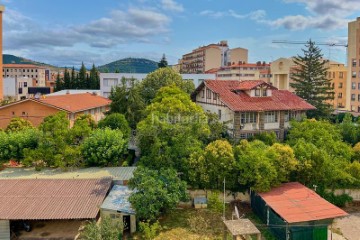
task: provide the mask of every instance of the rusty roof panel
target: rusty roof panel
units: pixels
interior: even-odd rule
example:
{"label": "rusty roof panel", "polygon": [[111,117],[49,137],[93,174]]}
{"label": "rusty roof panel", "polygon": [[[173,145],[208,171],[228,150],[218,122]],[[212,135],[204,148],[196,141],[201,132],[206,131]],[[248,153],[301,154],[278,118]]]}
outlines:
{"label": "rusty roof panel", "polygon": [[99,211],[99,207],[103,201],[111,185],[111,178],[103,179],[24,179],[0,180],[0,219],[9,220],[39,220],[62,219],[92,219],[96,217]]}
{"label": "rusty roof panel", "polygon": [[338,217],[347,216],[346,212],[322,198],[312,190],[297,182],[292,182],[283,184],[279,187],[273,189],[269,192],[259,194],[270,207],[286,221],[289,223],[294,223],[326,219],[332,219]]}

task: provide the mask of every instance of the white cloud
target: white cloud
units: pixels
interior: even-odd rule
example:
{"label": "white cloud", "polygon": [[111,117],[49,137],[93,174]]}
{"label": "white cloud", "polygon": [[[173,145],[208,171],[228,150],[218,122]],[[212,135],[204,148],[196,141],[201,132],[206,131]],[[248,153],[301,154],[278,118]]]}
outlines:
{"label": "white cloud", "polygon": [[248,18],[254,20],[258,20],[262,19],[266,16],[266,12],[263,10],[259,10],[253,11],[249,13],[245,14],[240,14],[236,12],[233,10],[223,11],[219,11],[205,10],[200,12],[200,15],[215,18],[227,17],[231,17],[239,19],[244,19]]}
{"label": "white cloud", "polygon": [[164,10],[168,10],[178,12],[183,12],[184,10],[183,6],[175,1],[173,0],[161,0],[162,7]]}
{"label": "white cloud", "polygon": [[358,0],[290,0],[282,0],[286,3],[298,3],[305,6],[307,11],[308,9],[309,15],[292,15],[286,16],[273,20],[268,20],[263,22],[272,26],[279,27],[283,26],[284,27],[291,30],[301,30],[309,28],[323,29],[327,30],[332,29],[342,29],[347,27],[347,24],[351,19],[346,18],[360,10],[360,1]]}

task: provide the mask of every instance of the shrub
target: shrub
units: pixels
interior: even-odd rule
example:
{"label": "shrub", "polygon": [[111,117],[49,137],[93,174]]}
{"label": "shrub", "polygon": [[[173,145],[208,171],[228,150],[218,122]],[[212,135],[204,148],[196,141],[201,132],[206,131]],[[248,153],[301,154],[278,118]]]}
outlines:
{"label": "shrub", "polygon": [[224,206],[222,202],[219,198],[219,192],[217,191],[213,191],[208,194],[208,209],[209,209],[214,212],[221,213],[223,212]]}
{"label": "shrub", "polygon": [[151,240],[155,238],[161,230],[162,228],[158,221],[157,221],[152,224],[151,225],[150,221],[145,221],[147,222],[140,222],[139,225],[140,230],[142,234],[143,239],[147,240]]}

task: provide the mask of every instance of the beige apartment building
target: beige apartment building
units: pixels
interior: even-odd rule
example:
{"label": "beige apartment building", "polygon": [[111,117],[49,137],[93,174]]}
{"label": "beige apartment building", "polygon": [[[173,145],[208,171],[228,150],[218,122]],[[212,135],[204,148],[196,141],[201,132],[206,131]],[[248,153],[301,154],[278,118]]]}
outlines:
{"label": "beige apartment building", "polygon": [[28,64],[4,64],[3,67],[3,72],[2,77],[11,78],[24,77],[31,78],[35,80],[36,86],[42,87],[46,87],[45,80],[45,68],[41,66],[34,65]]}
{"label": "beige apartment building", "polygon": [[[330,101],[334,109],[340,109],[342,110],[346,108],[346,100],[348,95],[346,91],[348,87],[346,83],[347,75],[347,69],[344,64],[333,61],[329,61],[326,66],[328,69],[328,78],[331,79],[331,85],[334,90],[334,100]],[[293,58],[279,58],[271,63],[270,69],[271,73],[271,82],[273,86],[281,90],[288,90],[292,92],[296,91],[290,85],[293,81],[291,78],[291,74],[296,66],[294,62]],[[358,87],[360,88],[360,84]]]}
{"label": "beige apartment building", "polygon": [[225,66],[229,64],[234,64],[240,62],[248,62],[248,50],[243,48],[229,49],[227,41],[222,41],[217,44],[211,44],[194,49],[193,51],[184,55],[180,61],[179,59],[180,69],[181,73],[204,73],[209,70],[215,68],[219,68]]}
{"label": "beige apartment building", "polygon": [[347,109],[356,112],[360,112],[360,16],[356,20],[348,23],[348,56],[347,63],[348,67],[347,86],[347,95],[351,97],[347,97],[346,105]]}
{"label": "beige apartment building", "polygon": [[270,64],[264,63],[266,62],[248,63],[244,63],[240,61],[239,63],[233,64],[229,66],[222,67],[217,70],[216,79],[219,80],[236,80],[241,81],[258,80],[262,80],[266,82],[270,82]]}
{"label": "beige apartment building", "polygon": [[[1,5],[0,6],[0,56],[4,55],[3,54],[3,50],[2,52],[3,46],[3,41],[2,20],[2,16],[5,9],[5,7]],[[4,96],[3,95],[3,75],[0,74],[0,100],[2,100]],[[2,71],[3,67],[3,59],[4,58],[0,57],[0,71]]]}

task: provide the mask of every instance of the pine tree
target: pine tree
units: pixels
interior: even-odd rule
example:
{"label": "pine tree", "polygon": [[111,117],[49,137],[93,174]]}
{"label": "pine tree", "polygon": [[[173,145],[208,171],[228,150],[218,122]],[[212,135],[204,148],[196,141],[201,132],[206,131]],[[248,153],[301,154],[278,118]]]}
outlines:
{"label": "pine tree", "polygon": [[85,66],[83,62],[82,61],[82,65],[79,72],[78,77],[78,84],[79,84],[78,88],[81,89],[86,89],[87,87],[87,74]]}
{"label": "pine tree", "polygon": [[93,63],[92,69],[90,71],[90,76],[89,85],[90,89],[99,89],[100,87],[100,81],[98,71],[94,64]]}
{"label": "pine tree", "polygon": [[54,92],[60,91],[64,89],[63,86],[63,82],[60,76],[60,72],[58,72],[57,75],[56,82],[55,80]]}
{"label": "pine tree", "polygon": [[307,111],[307,116],[310,118],[328,118],[333,110],[330,102],[334,97],[334,93],[331,84],[331,80],[327,76],[328,66],[327,68],[328,61],[323,59],[323,55],[320,50],[313,41],[309,40],[306,45],[306,49],[302,49],[303,53],[303,56],[297,55],[294,59],[295,66],[294,71],[291,77],[294,82],[289,85],[295,89],[296,94],[317,108],[316,110]]}
{"label": "pine tree", "polygon": [[71,84],[70,85],[70,89],[78,89],[76,75],[74,66],[73,65],[71,72],[70,80]]}
{"label": "pine tree", "polygon": [[67,67],[65,67],[64,74],[63,88],[66,89],[71,89],[71,80],[69,71],[68,71]]}
{"label": "pine tree", "polygon": [[159,68],[163,68],[168,66],[168,63],[166,59],[165,54],[163,54],[162,58],[158,64],[158,65]]}

